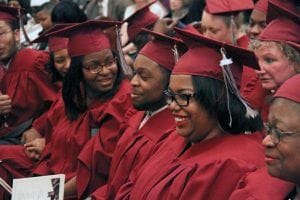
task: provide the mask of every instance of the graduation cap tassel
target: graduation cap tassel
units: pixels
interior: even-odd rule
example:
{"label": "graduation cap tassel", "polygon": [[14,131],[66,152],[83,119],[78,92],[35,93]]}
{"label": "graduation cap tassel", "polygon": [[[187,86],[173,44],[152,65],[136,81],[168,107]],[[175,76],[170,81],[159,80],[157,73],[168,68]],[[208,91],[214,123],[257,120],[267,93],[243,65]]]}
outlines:
{"label": "graduation cap tassel", "polygon": [[133,71],[131,67],[129,66],[128,65],[125,59],[124,52],[123,54],[120,36],[120,30],[118,26],[116,26],[116,44],[118,55],[120,60],[120,64],[123,72],[126,77],[130,80],[132,79],[133,75]]}
{"label": "graduation cap tassel", "polygon": [[245,116],[248,118],[255,118],[258,114],[258,112],[250,107],[247,103],[241,96],[237,87],[235,83],[235,81],[230,68],[230,64],[234,63],[233,62],[232,59],[226,57],[226,52],[224,48],[221,48],[220,51],[222,55],[222,60],[220,61],[220,65],[222,68],[223,76],[226,88],[227,100],[227,108],[230,116],[230,120],[229,124],[230,128],[232,124],[232,118],[229,105],[230,105],[229,99],[230,100],[229,96],[229,92],[230,92],[236,96],[241,103],[245,106],[246,112]]}
{"label": "graduation cap tassel", "polygon": [[177,46],[175,43],[174,46],[172,50],[172,51],[174,55],[175,64],[176,63],[177,63],[179,59],[179,55],[178,51]]}
{"label": "graduation cap tassel", "polygon": [[32,43],[31,42],[28,36],[24,26],[21,12],[21,9],[18,9],[19,21],[20,27],[24,35],[26,42],[27,43],[23,46],[28,46]]}

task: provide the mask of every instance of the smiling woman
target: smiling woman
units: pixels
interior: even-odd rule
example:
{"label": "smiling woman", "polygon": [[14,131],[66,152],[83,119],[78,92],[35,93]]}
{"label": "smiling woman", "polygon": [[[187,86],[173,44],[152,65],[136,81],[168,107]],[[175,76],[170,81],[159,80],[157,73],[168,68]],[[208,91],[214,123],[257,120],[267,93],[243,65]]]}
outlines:
{"label": "smiling woman", "polygon": [[[273,102],[271,104],[269,116],[269,123],[266,130],[266,136],[263,142],[266,150],[265,152],[267,168],[270,174],[275,177],[293,182],[299,187],[300,185],[300,175],[299,171],[300,165],[300,159],[299,155],[300,151],[300,123],[299,125],[300,117],[300,94],[298,88],[300,84],[300,75],[295,75],[295,76],[287,80],[277,91],[274,96]],[[290,195],[292,199],[298,199],[294,196],[300,196],[299,191],[294,190]]]}
{"label": "smiling woman", "polygon": [[[263,151],[260,134],[256,133],[247,135],[242,133],[246,131],[254,132],[262,128],[261,117],[253,115],[248,117],[245,106],[236,94],[226,92],[229,84],[235,84],[234,80],[230,81],[224,80],[223,71],[219,64],[222,59],[219,47],[224,47],[232,57],[233,63],[229,66],[238,83],[242,65],[253,59],[254,54],[244,49],[226,44],[183,30],[176,30],[189,45],[189,50],[178,60],[172,72],[168,89],[165,93],[167,102],[175,120],[176,132],[171,134],[136,174],[132,177],[120,188],[116,199],[157,199],[232,199],[235,190],[239,190],[247,185],[245,181],[249,175],[254,174],[260,169],[264,167]],[[245,196],[235,199],[248,199],[254,196],[258,199],[266,199],[255,191],[250,193],[247,191]],[[263,173],[258,179],[267,180],[267,184],[273,185],[277,180],[269,182],[267,173]],[[279,190],[278,194],[279,200],[282,196]],[[218,48],[209,48],[212,44]],[[236,60],[242,57],[239,62]]]}

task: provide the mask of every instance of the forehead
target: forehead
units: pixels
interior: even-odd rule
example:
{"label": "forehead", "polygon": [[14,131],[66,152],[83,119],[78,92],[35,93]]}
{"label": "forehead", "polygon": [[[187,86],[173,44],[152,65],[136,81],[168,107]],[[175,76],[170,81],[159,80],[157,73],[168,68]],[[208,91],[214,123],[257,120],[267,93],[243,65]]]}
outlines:
{"label": "forehead", "polygon": [[266,13],[262,12],[263,11],[256,10],[254,9],[251,14],[250,19],[254,21],[266,21]]}
{"label": "forehead", "polygon": [[0,20],[0,29],[5,29],[10,28],[9,24],[5,21],[4,20]]}
{"label": "forehead", "polygon": [[204,10],[202,14],[201,24],[204,26],[219,26],[221,25],[226,26],[226,23],[223,16],[213,15],[208,13]]}
{"label": "forehead", "polygon": [[274,122],[280,124],[284,126],[288,129],[296,130],[300,130],[300,104],[297,103],[287,99],[281,98],[276,98],[272,103],[270,107],[269,120],[270,122]]}
{"label": "forehead", "polygon": [[104,61],[109,58],[113,57],[113,54],[111,50],[109,49],[106,49],[96,52],[88,54],[83,56],[83,62],[87,62],[91,60],[95,60],[95,59],[100,61]]}
{"label": "forehead", "polygon": [[150,72],[151,73],[161,73],[160,67],[158,63],[155,62],[149,58],[144,55],[140,54],[139,53],[136,59],[135,58],[134,64],[133,66],[135,70],[145,70]]}
{"label": "forehead", "polygon": [[270,53],[278,55],[284,56],[282,49],[274,42],[269,42],[261,41],[260,43],[255,50],[256,53]]}
{"label": "forehead", "polygon": [[192,90],[194,89],[192,79],[192,75],[175,74],[171,74],[169,88],[175,92],[177,91],[186,90]]}

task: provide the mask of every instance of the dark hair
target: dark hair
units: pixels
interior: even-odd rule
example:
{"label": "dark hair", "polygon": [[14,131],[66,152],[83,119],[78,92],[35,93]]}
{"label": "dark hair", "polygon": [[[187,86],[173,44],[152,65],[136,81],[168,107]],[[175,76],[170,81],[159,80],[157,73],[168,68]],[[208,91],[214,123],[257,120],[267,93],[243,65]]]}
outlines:
{"label": "dark hair", "polygon": [[[85,89],[84,80],[82,72],[82,68],[83,56],[79,56],[75,57],[72,57],[70,67],[64,79],[63,80],[63,84],[62,95],[65,106],[65,111],[67,116],[71,121],[76,120],[79,114],[87,110],[87,106]],[[116,81],[112,89],[112,90],[100,94],[100,99],[107,99],[112,97],[118,90],[120,84],[123,79],[123,74],[119,62],[117,61],[118,72]],[[116,55],[113,51],[113,54],[116,58]]]}
{"label": "dark hair", "polygon": [[54,60],[54,53],[52,52],[50,52],[50,58],[48,64],[46,66],[47,70],[50,72],[51,78],[51,79],[53,83],[58,81],[62,81],[63,79],[62,77],[55,67]]}
{"label": "dark hair", "polygon": [[254,118],[248,118],[245,116],[246,112],[246,108],[244,106],[237,98],[237,97],[230,93],[229,97],[230,101],[229,109],[231,113],[232,119],[232,124],[233,125],[229,126],[229,122],[230,118],[227,106],[227,98],[225,86],[223,82],[212,78],[199,76],[192,76],[193,85],[195,89],[196,95],[196,99],[200,105],[204,107],[211,117],[215,117],[215,118],[219,123],[220,127],[225,131],[232,134],[236,134],[243,133],[247,131],[254,132],[263,128],[262,118],[259,115],[253,119]]}
{"label": "dark hair", "polygon": [[16,29],[20,29],[20,25],[19,20],[5,20],[5,21],[7,24],[12,30],[13,31],[18,30]]}
{"label": "dark hair", "polygon": [[83,22],[87,20],[87,17],[83,11],[79,8],[77,4],[71,1],[69,1],[63,0],[65,1],[60,1],[54,8],[51,14],[51,19],[53,23],[78,23]]}
{"label": "dark hair", "polygon": [[41,11],[45,11],[47,13],[51,14],[52,11],[55,6],[55,3],[54,3],[50,1],[51,2],[48,2],[44,3],[36,8],[35,13],[35,14]]}

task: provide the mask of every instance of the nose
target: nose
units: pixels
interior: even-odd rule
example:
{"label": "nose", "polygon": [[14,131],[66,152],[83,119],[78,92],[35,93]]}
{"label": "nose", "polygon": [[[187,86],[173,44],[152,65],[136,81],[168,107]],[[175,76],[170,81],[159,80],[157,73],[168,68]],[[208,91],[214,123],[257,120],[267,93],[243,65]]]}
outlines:
{"label": "nose", "polygon": [[64,66],[62,67],[67,70],[68,70],[70,66],[71,62],[71,59],[67,59],[67,60]]}
{"label": "nose", "polygon": [[262,144],[266,147],[274,147],[275,145],[273,141],[272,140],[270,135],[269,135],[265,136],[265,137],[262,142]]}
{"label": "nose", "polygon": [[256,24],[249,29],[250,34],[255,35],[253,36],[258,36],[259,35],[261,31],[258,25]]}
{"label": "nose", "polygon": [[138,76],[139,75],[135,74],[134,75],[131,80],[130,82],[132,87],[137,86],[139,85]]}
{"label": "nose", "polygon": [[176,102],[175,100],[172,100],[172,102],[168,104],[168,107],[171,111],[176,112],[180,110],[181,108]]}

